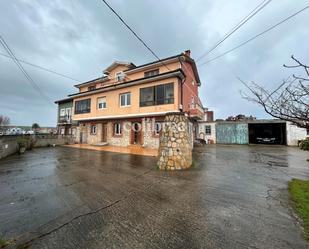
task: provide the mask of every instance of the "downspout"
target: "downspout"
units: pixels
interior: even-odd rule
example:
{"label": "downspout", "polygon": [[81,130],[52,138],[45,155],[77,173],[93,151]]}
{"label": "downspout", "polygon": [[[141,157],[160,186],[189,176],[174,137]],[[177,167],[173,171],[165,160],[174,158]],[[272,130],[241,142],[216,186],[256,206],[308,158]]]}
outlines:
{"label": "downspout", "polygon": [[[184,108],[183,103],[183,86],[186,79],[186,74],[184,74],[184,77],[181,81],[181,101],[180,99],[182,110],[181,108],[182,113]],[[182,66],[182,62],[180,57],[179,60],[181,66],[181,70],[183,70]]]}

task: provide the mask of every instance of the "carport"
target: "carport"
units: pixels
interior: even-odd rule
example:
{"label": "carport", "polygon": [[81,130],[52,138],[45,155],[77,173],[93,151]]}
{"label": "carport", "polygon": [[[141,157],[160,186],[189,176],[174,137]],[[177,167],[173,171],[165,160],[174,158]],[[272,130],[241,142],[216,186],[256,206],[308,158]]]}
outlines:
{"label": "carport", "polygon": [[252,144],[274,144],[285,145],[287,144],[286,133],[286,123],[284,122],[262,122],[260,123],[248,123],[249,135],[249,143]]}

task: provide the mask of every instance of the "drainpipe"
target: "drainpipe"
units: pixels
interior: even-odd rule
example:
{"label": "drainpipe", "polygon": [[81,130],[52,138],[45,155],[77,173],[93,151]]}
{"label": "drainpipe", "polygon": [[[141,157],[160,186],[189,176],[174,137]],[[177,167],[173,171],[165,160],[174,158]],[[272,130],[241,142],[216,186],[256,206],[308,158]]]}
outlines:
{"label": "drainpipe", "polygon": [[[181,100],[181,104],[182,108],[181,111],[183,111],[183,106],[184,108],[183,103],[183,85],[186,79],[186,75],[184,75],[184,79],[182,79],[180,83],[181,83],[181,98],[180,102]],[[179,61],[181,66],[181,71],[182,69],[182,62],[180,58],[179,57]]]}

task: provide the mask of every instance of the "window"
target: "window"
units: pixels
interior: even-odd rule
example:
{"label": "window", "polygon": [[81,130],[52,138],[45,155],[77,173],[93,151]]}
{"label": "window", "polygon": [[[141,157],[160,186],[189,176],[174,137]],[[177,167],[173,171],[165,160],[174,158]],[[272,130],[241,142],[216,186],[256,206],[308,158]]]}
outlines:
{"label": "window", "polygon": [[210,125],[206,125],[205,128],[205,134],[207,135],[211,135],[211,126]]}
{"label": "window", "polygon": [[96,89],[96,86],[94,84],[93,86],[89,86],[88,89],[88,91],[91,91]]}
{"label": "window", "polygon": [[140,106],[149,106],[154,105],[154,87],[148,87],[146,88],[141,88],[140,91]]}
{"label": "window", "polygon": [[85,100],[76,101],[75,104],[75,114],[89,113],[90,111],[91,99],[83,99]]}
{"label": "window", "polygon": [[130,106],[131,104],[131,93],[122,93],[124,94],[120,94],[120,106],[124,107],[126,106]]}
{"label": "window", "polygon": [[115,77],[117,81],[121,81],[124,80],[125,76],[125,75],[121,70],[119,73],[118,71],[115,75]]}
{"label": "window", "polygon": [[91,135],[95,135],[96,133],[96,129],[97,129],[96,125],[91,125],[90,133]]}
{"label": "window", "polygon": [[121,123],[115,123],[114,126],[114,134],[117,135],[121,135]]}
{"label": "window", "polygon": [[163,84],[155,86],[140,89],[140,106],[142,107],[146,106],[159,105],[166,104],[170,104],[174,103],[174,85],[173,83],[169,83],[167,84]]}
{"label": "window", "polygon": [[98,99],[98,109],[105,109],[107,107],[106,102],[106,97],[101,97],[99,98]]}
{"label": "window", "polygon": [[66,108],[65,113],[65,114],[67,117],[71,117],[72,109],[70,108]]}
{"label": "window", "polygon": [[162,127],[162,126],[161,122],[155,122],[155,126],[154,133],[155,135],[159,135],[161,131]]}
{"label": "window", "polygon": [[65,116],[65,112],[66,112],[64,108],[62,109],[60,109],[60,116]]}
{"label": "window", "polygon": [[160,74],[159,73],[159,69],[157,69],[155,70],[149,71],[144,73],[144,77],[148,77],[156,75]]}

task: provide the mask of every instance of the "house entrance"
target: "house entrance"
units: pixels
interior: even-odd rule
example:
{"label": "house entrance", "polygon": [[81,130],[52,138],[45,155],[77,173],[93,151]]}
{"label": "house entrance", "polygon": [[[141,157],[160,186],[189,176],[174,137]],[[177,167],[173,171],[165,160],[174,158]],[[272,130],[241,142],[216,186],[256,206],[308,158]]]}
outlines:
{"label": "house entrance", "polygon": [[107,142],[107,123],[102,123],[102,142]]}
{"label": "house entrance", "polygon": [[141,122],[135,122],[132,124],[131,137],[131,144],[135,144],[139,145],[142,144],[141,137],[142,139],[141,133],[142,135],[142,127]]}

